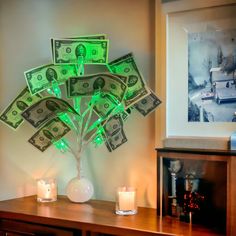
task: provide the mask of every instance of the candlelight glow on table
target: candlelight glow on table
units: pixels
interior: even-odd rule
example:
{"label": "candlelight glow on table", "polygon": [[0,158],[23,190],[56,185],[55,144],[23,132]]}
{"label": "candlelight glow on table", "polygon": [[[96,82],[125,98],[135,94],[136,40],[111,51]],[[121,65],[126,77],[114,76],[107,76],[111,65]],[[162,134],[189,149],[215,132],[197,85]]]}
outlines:
{"label": "candlelight glow on table", "polygon": [[37,201],[40,202],[52,202],[57,200],[57,184],[55,179],[41,179],[37,180]]}
{"label": "candlelight glow on table", "polygon": [[136,189],[133,187],[120,187],[117,189],[116,198],[116,214],[121,215],[133,215],[137,213],[136,193]]}

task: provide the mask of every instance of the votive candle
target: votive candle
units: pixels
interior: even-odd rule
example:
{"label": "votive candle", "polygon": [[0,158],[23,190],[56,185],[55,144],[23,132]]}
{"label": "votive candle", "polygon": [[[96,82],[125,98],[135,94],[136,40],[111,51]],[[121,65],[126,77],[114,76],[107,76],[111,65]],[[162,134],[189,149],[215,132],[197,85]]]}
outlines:
{"label": "votive candle", "polygon": [[37,181],[37,201],[42,202],[49,202],[56,201],[57,199],[57,184],[55,179],[40,179],[38,180]]}
{"label": "votive candle", "polygon": [[136,193],[136,189],[133,187],[120,187],[117,189],[116,204],[116,214],[123,215],[132,215],[137,213]]}

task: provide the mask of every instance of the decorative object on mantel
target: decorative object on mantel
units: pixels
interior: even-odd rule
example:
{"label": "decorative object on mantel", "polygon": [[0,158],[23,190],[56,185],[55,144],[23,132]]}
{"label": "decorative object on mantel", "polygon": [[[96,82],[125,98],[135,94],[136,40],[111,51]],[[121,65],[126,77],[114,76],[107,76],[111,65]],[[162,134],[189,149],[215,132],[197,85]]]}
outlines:
{"label": "decorative object on mantel", "polygon": [[176,175],[181,169],[181,164],[180,160],[172,160],[174,161],[170,161],[170,167],[167,169],[170,171],[171,177],[171,182],[172,196],[175,197],[176,197]]}
{"label": "decorative object on mantel", "polygon": [[94,191],[93,184],[86,178],[80,178],[76,177],[72,179],[71,179],[68,184],[67,186],[66,193],[69,199],[73,202],[85,202],[89,200],[93,195]]}
{"label": "decorative object on mantel", "polygon": [[168,197],[171,202],[171,215],[173,216],[177,216],[178,212],[177,207],[177,200],[176,189],[176,185],[177,173],[181,170],[182,166],[181,161],[179,160],[173,160],[171,161],[170,162],[170,167],[168,167],[168,169],[171,175],[171,196],[168,196]]}
{"label": "decorative object on mantel", "polygon": [[37,201],[40,202],[52,202],[57,200],[57,185],[56,180],[52,178],[47,178],[49,179],[38,179],[37,182]]}
{"label": "decorative object on mantel", "polygon": [[[97,35],[83,36],[74,38],[52,39],[51,42],[53,63],[46,64],[29,70],[25,72],[25,78],[28,85],[1,114],[0,120],[16,131],[25,119],[33,126],[39,130],[28,141],[39,150],[43,152],[52,144],[63,153],[70,152],[74,157],[77,162],[78,175],[68,183],[67,192],[69,199],[76,202],[83,202],[88,200],[92,197],[93,191],[93,185],[82,173],[81,160],[86,147],[92,142],[96,147],[104,143],[110,152],[127,142],[127,138],[124,132],[124,122],[130,114],[133,108],[144,116],[155,110],[161,102],[157,96],[148,88],[137,66],[132,53],[128,54],[108,63],[109,40],[107,39],[105,34]],[[101,70],[106,66],[107,70],[96,74],[89,74],[85,75],[85,65],[102,65]],[[74,142],[64,137],[69,131],[73,131],[75,140]],[[62,86],[65,86],[66,96],[62,90]],[[83,196],[75,196],[81,194]]]}
{"label": "decorative object on mantel", "polygon": [[192,223],[192,217],[195,212],[200,211],[201,206],[204,200],[204,196],[198,193],[197,190],[198,192],[199,179],[195,178],[195,176],[190,174],[188,175],[186,175],[185,182],[185,190],[183,198],[183,211],[181,215],[180,216],[180,220],[182,217],[182,220]]}
{"label": "decorative object on mantel", "polygon": [[116,195],[116,214],[121,215],[133,215],[137,213],[137,207],[136,198],[137,192],[136,188],[132,187],[118,187]]}

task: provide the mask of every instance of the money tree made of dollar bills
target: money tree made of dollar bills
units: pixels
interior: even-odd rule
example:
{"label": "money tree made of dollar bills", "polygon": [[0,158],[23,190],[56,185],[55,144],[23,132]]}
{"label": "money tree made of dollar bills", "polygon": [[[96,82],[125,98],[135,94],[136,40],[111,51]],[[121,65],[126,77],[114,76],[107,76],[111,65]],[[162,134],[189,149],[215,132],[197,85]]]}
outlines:
{"label": "money tree made of dollar bills", "polygon": [[[67,190],[67,194],[70,200],[76,202],[83,202],[89,200],[93,193],[93,188],[91,182],[84,178],[81,167],[81,159],[84,151],[91,142],[97,147],[104,143],[109,151],[112,152],[127,141],[123,124],[131,113],[132,109],[136,109],[141,115],[145,116],[154,110],[161,102],[157,96],[149,89],[140,72],[135,61],[132,52],[108,63],[109,41],[104,34],[98,35],[83,36],[75,38],[51,39],[52,59],[52,63],[40,66],[29,70],[24,73],[27,85],[7,108],[0,114],[0,120],[11,128],[15,130],[21,125],[24,120],[38,130],[28,141],[41,152],[43,152],[52,145],[63,153],[70,152],[75,158],[77,162],[78,176],[73,179],[68,183]],[[94,74],[85,74],[85,66],[96,65],[105,65],[107,71]],[[65,135],[72,130],[75,141],[72,141]]]}

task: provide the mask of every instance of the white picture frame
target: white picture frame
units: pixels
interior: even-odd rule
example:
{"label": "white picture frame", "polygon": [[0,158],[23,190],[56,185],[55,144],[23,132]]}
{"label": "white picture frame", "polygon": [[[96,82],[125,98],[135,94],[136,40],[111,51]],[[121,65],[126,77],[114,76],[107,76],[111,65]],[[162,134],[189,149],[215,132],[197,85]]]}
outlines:
{"label": "white picture frame", "polygon": [[222,30],[236,28],[236,4],[231,4],[229,5],[223,5],[211,7],[206,7],[198,9],[168,13],[167,16],[167,54],[166,69],[167,67],[166,76],[167,79],[166,84],[166,138],[171,137],[229,137],[236,129],[236,124],[232,122],[188,122],[188,40],[188,32],[204,32],[207,30],[223,29]]}

